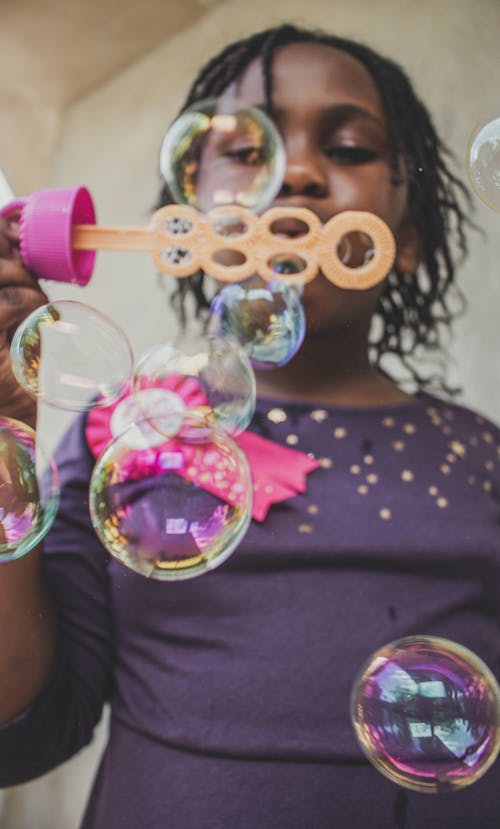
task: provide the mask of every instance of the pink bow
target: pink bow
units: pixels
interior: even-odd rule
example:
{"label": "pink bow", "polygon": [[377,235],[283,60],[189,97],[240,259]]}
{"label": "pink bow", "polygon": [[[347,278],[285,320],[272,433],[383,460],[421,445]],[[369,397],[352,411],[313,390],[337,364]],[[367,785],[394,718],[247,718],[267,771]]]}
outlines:
{"label": "pink bow", "polygon": [[[306,454],[283,446],[249,431],[245,431],[234,438],[247,457],[251,470],[254,490],[252,517],[261,523],[265,518],[271,505],[285,500],[306,491],[306,475],[320,466],[319,462]],[[185,477],[185,469],[190,469],[190,480],[229,504],[233,499],[230,479],[222,490],[219,482],[215,481],[206,462],[207,451],[206,446],[182,444],[182,451],[187,462],[182,469],[174,470]],[[92,409],[88,414],[85,430],[86,440],[96,459],[113,438],[110,426],[111,417],[117,406],[131,393],[128,389],[119,400],[107,407]],[[187,408],[206,405],[208,401],[197,379],[171,375],[161,385],[180,396]],[[179,450],[174,438],[165,442],[169,448]],[[130,469],[130,477],[134,477],[133,463]],[[145,474],[142,464],[141,475]]]}

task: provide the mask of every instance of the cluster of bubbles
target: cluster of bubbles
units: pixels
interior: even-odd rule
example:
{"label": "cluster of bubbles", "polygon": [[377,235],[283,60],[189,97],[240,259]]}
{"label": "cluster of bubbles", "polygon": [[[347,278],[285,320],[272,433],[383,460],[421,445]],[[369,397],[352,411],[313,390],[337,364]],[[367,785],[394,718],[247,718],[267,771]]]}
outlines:
{"label": "cluster of bubbles", "polygon": [[[278,283],[255,284],[250,280],[243,286],[232,285],[215,298],[206,336],[178,345],[168,342],[153,347],[134,366],[131,348],[124,332],[103,313],[83,303],[65,300],[51,302],[35,310],[17,329],[11,345],[11,367],[20,385],[33,396],[51,406],[77,412],[113,406],[110,424],[112,440],[97,460],[90,483],[89,504],[94,529],[108,551],[131,569],[158,580],[188,578],[214,568],[230,555],[246,532],[251,516],[253,487],[248,462],[234,438],[248,426],[255,410],[255,369],[286,364],[300,347],[306,328],[298,290]],[[219,205],[237,205],[260,213],[269,205],[282,185],[286,154],[278,131],[262,110],[225,98],[201,102],[181,116],[168,131],[161,148],[160,166],[174,200],[205,212]],[[3,419],[0,448],[0,554],[4,559],[21,556],[37,543],[49,529],[57,508],[57,472],[51,460],[42,475],[37,467],[43,454],[31,431],[16,422]]]}

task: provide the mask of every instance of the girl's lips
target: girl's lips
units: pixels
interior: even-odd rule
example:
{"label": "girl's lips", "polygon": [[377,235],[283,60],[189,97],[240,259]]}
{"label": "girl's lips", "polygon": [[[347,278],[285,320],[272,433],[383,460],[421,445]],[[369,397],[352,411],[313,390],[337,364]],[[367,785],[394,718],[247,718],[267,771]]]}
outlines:
{"label": "girl's lips", "polygon": [[295,239],[307,235],[309,229],[306,222],[292,218],[276,219],[271,225],[270,230],[275,237],[283,239]]}

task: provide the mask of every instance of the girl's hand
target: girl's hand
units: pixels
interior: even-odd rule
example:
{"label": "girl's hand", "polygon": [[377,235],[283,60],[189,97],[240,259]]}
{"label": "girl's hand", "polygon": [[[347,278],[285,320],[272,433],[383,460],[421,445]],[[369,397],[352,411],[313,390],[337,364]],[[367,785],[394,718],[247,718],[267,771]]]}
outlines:
{"label": "girl's hand", "polygon": [[16,381],[11,370],[10,355],[10,344],[14,333],[19,324],[36,308],[46,303],[48,299],[35,278],[23,265],[19,249],[19,238],[17,226],[0,217],[0,416],[8,416],[26,423],[34,428],[36,421],[36,402]]}

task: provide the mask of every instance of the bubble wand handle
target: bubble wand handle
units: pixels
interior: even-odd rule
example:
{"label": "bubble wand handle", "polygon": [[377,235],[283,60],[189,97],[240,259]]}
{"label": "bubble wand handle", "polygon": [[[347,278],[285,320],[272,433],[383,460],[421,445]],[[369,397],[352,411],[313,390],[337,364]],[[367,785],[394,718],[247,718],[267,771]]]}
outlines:
{"label": "bubble wand handle", "polygon": [[[332,217],[324,226],[311,210],[295,207],[274,207],[257,216],[241,206],[222,206],[203,214],[188,206],[168,205],[155,212],[150,228],[108,228],[93,226],[74,226],[72,233],[72,243],[75,249],[100,249],[150,252],[157,269],[177,278],[188,276],[200,268],[221,282],[240,281],[256,273],[268,281],[302,285],[313,279],[320,270],[333,283],[343,288],[354,290],[364,290],[377,284],[388,274],[394,262],[395,244],[391,231],[379,217],[363,211],[347,211]],[[341,261],[339,251],[342,241],[351,233],[363,234],[371,239],[370,257],[353,268]],[[287,236],[283,231],[290,227],[290,221],[303,230],[300,234]],[[289,264],[294,272],[280,274],[276,262]]]}
{"label": "bubble wand handle", "polygon": [[74,250],[95,250],[152,252],[157,245],[155,235],[150,228],[120,227],[109,227],[93,225],[76,225],[72,228],[71,237],[71,245]]}

